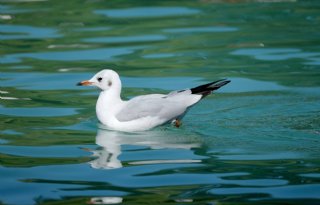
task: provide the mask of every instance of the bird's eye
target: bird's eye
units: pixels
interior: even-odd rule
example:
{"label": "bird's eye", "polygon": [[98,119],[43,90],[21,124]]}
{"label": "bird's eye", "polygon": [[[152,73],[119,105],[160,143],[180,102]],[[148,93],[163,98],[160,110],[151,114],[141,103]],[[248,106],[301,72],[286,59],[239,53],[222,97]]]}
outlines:
{"label": "bird's eye", "polygon": [[97,79],[99,83],[100,82],[102,81],[102,77],[98,77]]}

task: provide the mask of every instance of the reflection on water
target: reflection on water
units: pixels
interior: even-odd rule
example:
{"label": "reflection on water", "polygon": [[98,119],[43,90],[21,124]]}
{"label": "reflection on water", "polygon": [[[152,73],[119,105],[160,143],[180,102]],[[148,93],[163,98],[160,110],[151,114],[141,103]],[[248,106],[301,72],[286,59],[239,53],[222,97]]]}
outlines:
{"label": "reflection on water", "polygon": [[[119,168],[123,166],[119,158],[122,152],[120,148],[124,145],[128,146],[129,145],[140,146],[143,151],[145,147],[152,150],[159,149],[168,151],[168,153],[175,153],[169,150],[172,149],[185,149],[190,150],[194,148],[200,147],[199,141],[193,138],[189,139],[188,136],[181,137],[179,133],[171,133],[170,137],[163,136],[163,131],[150,131],[138,133],[127,133],[112,131],[104,129],[98,129],[96,139],[96,144],[100,146],[100,149],[92,151],[94,156],[98,158],[90,162],[91,167],[99,169],[100,168],[104,169]],[[140,164],[179,163],[191,163],[202,162],[198,159],[180,158],[182,156],[170,156],[170,158],[158,159],[158,160],[153,157],[149,158],[148,156],[135,156],[145,160],[141,161],[131,161],[135,158],[133,153],[133,157],[130,161],[129,164],[139,165]],[[183,157],[190,157],[190,154],[188,154]]]}
{"label": "reflection on water", "polygon": [[100,130],[99,129],[96,138],[96,144],[100,146],[103,149],[92,151],[94,157],[98,158],[90,162],[91,167],[94,168],[98,169],[121,168],[122,164],[118,157],[121,153],[121,144],[119,141],[115,132],[109,134]]}
{"label": "reflection on water", "polygon": [[94,197],[90,199],[89,204],[117,204],[122,203],[123,199],[124,198],[118,197]]}

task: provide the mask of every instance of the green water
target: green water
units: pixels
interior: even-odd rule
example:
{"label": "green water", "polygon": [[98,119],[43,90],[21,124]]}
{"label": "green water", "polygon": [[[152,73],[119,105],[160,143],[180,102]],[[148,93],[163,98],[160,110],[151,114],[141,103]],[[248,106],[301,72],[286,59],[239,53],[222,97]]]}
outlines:
{"label": "green water", "polygon": [[[320,45],[320,1],[278,0],[252,1],[248,0],[146,1],[53,0],[49,1],[13,0],[0,0],[0,177],[0,204],[155,204],[206,204],[210,205],[251,204],[320,204],[320,198]],[[232,82],[193,108],[184,119],[182,128],[177,129],[170,126],[165,126],[141,133],[123,133],[101,129],[95,116],[95,103],[98,94],[98,90],[74,86],[78,81],[89,79],[95,73],[104,68],[112,68],[121,75],[124,87],[123,98],[150,93],[165,93],[175,89],[183,89],[222,78],[229,78]]]}

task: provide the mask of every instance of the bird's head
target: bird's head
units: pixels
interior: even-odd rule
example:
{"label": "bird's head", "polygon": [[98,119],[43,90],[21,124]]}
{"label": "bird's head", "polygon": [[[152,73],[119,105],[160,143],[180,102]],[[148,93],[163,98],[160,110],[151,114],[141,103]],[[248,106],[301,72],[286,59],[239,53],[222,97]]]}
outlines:
{"label": "bird's head", "polygon": [[104,91],[108,90],[114,87],[120,87],[121,89],[121,82],[119,76],[115,71],[108,69],[104,69],[96,74],[89,80],[82,81],[77,84],[77,85],[82,86],[95,86],[99,88]]}

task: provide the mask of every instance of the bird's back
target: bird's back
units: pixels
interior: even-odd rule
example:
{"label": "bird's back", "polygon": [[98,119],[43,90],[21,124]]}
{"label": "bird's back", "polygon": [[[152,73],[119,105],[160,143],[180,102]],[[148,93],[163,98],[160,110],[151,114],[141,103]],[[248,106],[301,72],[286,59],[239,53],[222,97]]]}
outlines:
{"label": "bird's back", "polygon": [[167,121],[171,120],[183,114],[187,109],[187,108],[191,106],[200,100],[202,96],[191,94],[190,89],[182,92],[172,92],[167,95],[159,94],[155,94],[139,96],[132,99],[126,102],[122,110],[120,110],[116,117],[121,122],[134,120],[145,117],[155,117],[160,118]]}

